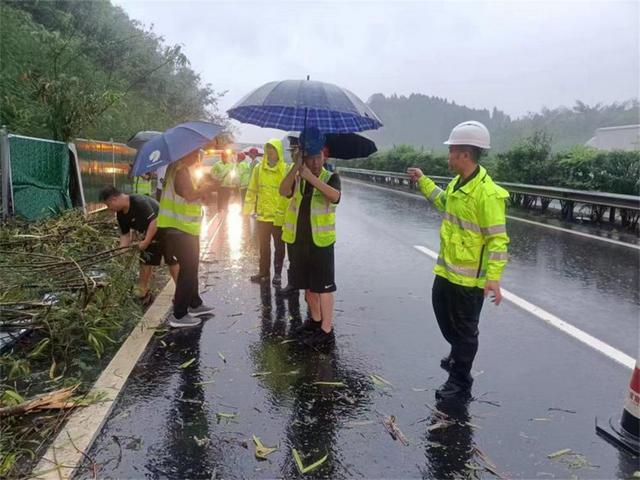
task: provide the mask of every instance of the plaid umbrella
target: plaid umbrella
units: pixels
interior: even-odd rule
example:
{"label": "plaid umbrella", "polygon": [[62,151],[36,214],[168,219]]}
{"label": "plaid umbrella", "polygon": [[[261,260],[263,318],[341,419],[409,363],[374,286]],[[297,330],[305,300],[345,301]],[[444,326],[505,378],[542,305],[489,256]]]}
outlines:
{"label": "plaid umbrella", "polygon": [[352,92],[329,83],[307,80],[285,80],[267,83],[248,94],[227,112],[230,117],[243,122],[265,127],[287,130],[299,130],[314,126],[324,133],[348,133],[380,128],[382,124],[374,112]]}

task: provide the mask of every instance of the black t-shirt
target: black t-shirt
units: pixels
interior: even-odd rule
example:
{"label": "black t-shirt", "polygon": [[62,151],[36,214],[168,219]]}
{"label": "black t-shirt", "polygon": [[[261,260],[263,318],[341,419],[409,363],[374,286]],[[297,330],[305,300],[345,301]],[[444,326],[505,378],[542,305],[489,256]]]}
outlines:
{"label": "black t-shirt", "polygon": [[[312,234],[310,217],[311,201],[314,188],[310,183],[305,181],[300,183],[301,192],[303,197],[301,203],[298,215],[296,237],[296,243],[312,243]],[[333,173],[327,182],[328,185],[339,191],[341,190],[341,184],[339,174]],[[304,190],[302,191],[302,185],[304,182]]]}
{"label": "black t-shirt", "polygon": [[133,194],[129,196],[130,206],[127,213],[121,212],[117,212],[117,219],[122,235],[127,234],[133,229],[144,235],[150,223],[157,218],[159,207],[159,203],[154,199],[145,195]]}

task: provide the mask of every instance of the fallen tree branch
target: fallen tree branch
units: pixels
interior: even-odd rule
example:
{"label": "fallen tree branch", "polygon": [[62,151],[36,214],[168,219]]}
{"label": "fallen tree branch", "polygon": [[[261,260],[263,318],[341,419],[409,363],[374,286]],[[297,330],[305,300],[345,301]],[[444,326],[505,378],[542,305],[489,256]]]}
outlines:
{"label": "fallen tree branch", "polygon": [[0,418],[17,415],[37,410],[54,409],[63,409],[72,408],[79,405],[77,403],[68,401],[71,396],[78,386],[79,385],[65,388],[44,394],[38,396],[14,406],[0,408]]}

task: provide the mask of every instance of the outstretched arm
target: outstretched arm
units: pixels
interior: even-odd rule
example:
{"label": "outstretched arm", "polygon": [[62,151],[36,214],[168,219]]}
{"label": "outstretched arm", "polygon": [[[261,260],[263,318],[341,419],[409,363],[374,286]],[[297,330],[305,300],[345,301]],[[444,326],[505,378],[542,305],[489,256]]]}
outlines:
{"label": "outstretched arm", "polygon": [[437,186],[431,179],[424,175],[420,168],[407,168],[407,172],[410,176],[413,182],[417,182],[419,188],[423,195],[434,204],[435,207],[442,211],[444,211],[446,204],[446,191]]}

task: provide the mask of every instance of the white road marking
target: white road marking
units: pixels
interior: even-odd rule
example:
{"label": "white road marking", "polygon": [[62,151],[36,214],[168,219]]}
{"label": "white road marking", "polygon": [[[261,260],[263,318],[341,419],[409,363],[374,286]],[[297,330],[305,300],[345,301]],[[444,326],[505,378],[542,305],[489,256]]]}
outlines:
{"label": "white road marking", "polygon": [[[626,367],[633,370],[635,366],[635,359],[587,333],[561,319],[541,308],[527,301],[515,294],[503,288],[501,290],[504,298],[522,309],[561,331]],[[424,246],[416,245],[413,247],[433,259],[437,259],[438,253]]]}
{"label": "white road marking", "polygon": [[[506,215],[509,219],[526,223],[532,224],[536,226],[547,228],[572,234],[617,245],[640,250],[640,245],[608,238],[561,227],[526,219],[510,215]],[[367,182],[346,177],[342,177],[342,181],[352,182],[364,185],[369,187],[378,189],[416,198],[424,198],[422,194],[418,193],[407,192],[388,187],[371,184]]]}
{"label": "white road marking", "polygon": [[640,250],[640,245],[630,243],[582,232],[552,225],[538,222],[531,220],[509,215],[506,216],[510,219],[539,226],[551,229],[569,233],[588,238],[606,242],[635,249]]}

